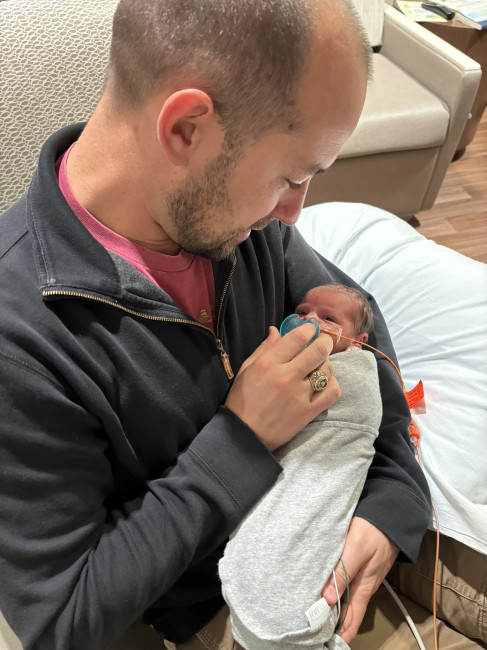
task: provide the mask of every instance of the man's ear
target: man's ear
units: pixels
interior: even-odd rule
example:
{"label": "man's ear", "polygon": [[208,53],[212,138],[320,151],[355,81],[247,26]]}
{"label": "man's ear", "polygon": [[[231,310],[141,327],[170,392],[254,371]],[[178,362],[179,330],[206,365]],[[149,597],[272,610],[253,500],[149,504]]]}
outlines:
{"label": "man's ear", "polygon": [[182,166],[186,164],[196,148],[207,128],[214,119],[215,114],[212,99],[204,92],[197,89],[184,89],[173,93],[166,99],[160,111],[157,122],[157,133],[160,144],[167,159],[174,165]]}

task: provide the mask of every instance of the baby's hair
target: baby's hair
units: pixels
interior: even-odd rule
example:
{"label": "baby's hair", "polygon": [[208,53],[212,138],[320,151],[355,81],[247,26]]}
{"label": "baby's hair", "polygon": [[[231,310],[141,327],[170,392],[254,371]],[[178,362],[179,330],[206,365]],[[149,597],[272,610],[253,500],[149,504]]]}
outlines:
{"label": "baby's hair", "polygon": [[344,285],[336,283],[331,283],[323,286],[354,296],[358,302],[359,308],[358,314],[354,322],[357,334],[362,333],[366,333],[368,334],[374,330],[374,320],[373,313],[367,298],[360,290]]}

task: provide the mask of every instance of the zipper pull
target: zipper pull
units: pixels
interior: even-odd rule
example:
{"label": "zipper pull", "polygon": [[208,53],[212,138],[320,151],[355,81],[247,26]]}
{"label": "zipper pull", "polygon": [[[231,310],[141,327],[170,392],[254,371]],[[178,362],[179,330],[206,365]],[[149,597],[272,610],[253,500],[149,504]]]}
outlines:
{"label": "zipper pull", "polygon": [[216,339],[218,349],[220,353],[222,365],[229,380],[233,379],[234,375],[231,365],[229,355],[225,350],[220,340]]}

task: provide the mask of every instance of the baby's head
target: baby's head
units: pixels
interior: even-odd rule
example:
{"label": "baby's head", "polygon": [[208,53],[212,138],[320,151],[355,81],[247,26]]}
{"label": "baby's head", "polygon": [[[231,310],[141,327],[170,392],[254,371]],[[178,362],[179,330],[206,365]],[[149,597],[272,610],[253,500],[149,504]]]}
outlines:
{"label": "baby's head", "polygon": [[[362,343],[366,342],[369,334],[373,329],[373,314],[367,298],[358,290],[338,284],[329,284],[316,287],[308,291],[294,312],[303,318],[314,318],[318,323],[326,325],[325,321],[335,323],[342,328],[342,335],[356,340]],[[332,353],[343,351],[351,345],[350,341],[343,338],[334,343]]]}

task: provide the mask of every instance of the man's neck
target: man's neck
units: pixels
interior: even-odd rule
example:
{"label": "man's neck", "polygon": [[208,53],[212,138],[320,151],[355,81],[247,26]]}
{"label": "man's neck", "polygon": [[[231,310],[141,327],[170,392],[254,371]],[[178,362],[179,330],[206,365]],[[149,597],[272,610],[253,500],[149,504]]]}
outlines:
{"label": "man's neck", "polygon": [[[97,219],[108,228],[134,242],[151,250],[171,255],[177,254],[180,248],[164,231],[153,215],[146,197],[151,196],[149,171],[152,167],[150,145],[143,145],[142,136],[131,124],[119,119],[112,119],[109,111],[102,100],[70,153],[67,163],[67,176],[73,192],[80,203]],[[143,159],[138,155],[143,149],[145,154]]]}

